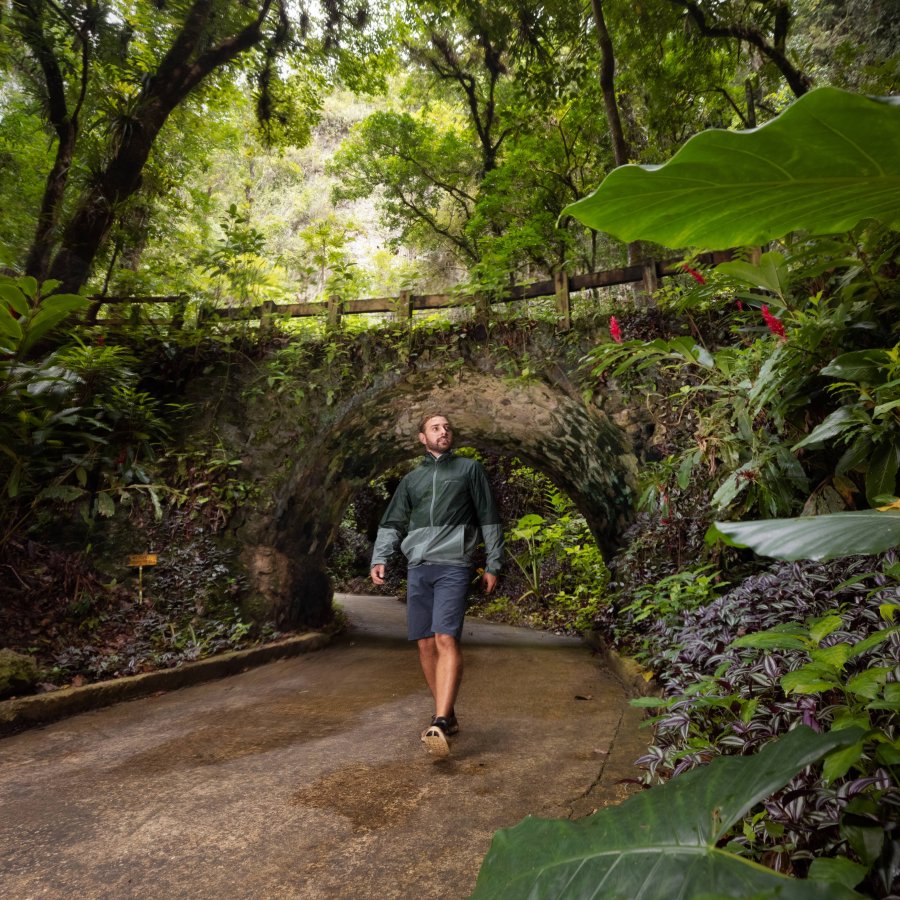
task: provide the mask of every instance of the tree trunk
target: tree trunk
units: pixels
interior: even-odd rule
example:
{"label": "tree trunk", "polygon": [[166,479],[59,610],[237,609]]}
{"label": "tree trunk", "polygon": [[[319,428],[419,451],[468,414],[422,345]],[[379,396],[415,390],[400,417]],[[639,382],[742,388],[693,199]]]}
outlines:
{"label": "tree trunk", "polygon": [[61,245],[49,268],[49,276],[62,282],[62,290],[75,293],[82,288],[90,275],[94,261],[109,232],[122,202],[126,200],[140,187],[142,172],[159,132],[174,109],[210,74],[262,40],[262,25],[274,0],[264,0],[257,18],[242,30],[208,49],[203,49],[207,37],[206,29],[214,11],[212,0],[195,0],[185,17],[184,26],[145,88],[128,131],[121,135],[117,150],[106,167],[81,199],[63,234]]}
{"label": "tree trunk", "polygon": [[601,52],[600,84],[612,142],[614,159],[617,166],[626,165],[629,159],[629,155],[615,93],[615,59],[613,47],[603,12],[602,0],[592,0],[592,9]]}
{"label": "tree trunk", "polygon": [[[620,115],[615,92],[615,57],[611,38],[606,24],[601,0],[591,0],[593,15],[601,52],[600,84],[612,142],[613,154],[616,167],[629,163],[629,152]],[[633,265],[638,261],[640,254],[639,243],[632,242],[627,245],[628,263]]]}
{"label": "tree trunk", "polygon": [[46,179],[34,235],[25,263],[25,272],[41,281],[46,279],[60,214],[79,134],[79,117],[86,95],[90,69],[91,51],[90,36],[86,29],[78,26],[68,15],[58,9],[60,23],[71,30],[75,45],[80,45],[81,62],[78,91],[71,108],[63,68],[55,53],[52,38],[46,33],[44,16],[48,8],[43,4],[21,0],[14,5],[14,20],[24,43],[29,49],[43,77],[47,118],[56,134],[58,142],[54,161]]}
{"label": "tree trunk", "polygon": [[57,151],[53,165],[47,177],[34,236],[25,264],[25,272],[41,282],[46,279],[52,253],[55,232],[73,158],[78,131],[76,123],[70,122],[64,127],[57,129],[58,137]]}

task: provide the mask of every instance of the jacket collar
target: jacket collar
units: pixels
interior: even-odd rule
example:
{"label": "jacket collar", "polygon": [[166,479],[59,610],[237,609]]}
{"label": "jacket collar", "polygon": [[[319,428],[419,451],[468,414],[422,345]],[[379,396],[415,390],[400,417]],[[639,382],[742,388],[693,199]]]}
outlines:
{"label": "jacket collar", "polygon": [[422,465],[435,465],[440,463],[445,460],[452,458],[454,452],[452,448],[447,451],[436,458],[430,451],[425,451],[422,461]]}

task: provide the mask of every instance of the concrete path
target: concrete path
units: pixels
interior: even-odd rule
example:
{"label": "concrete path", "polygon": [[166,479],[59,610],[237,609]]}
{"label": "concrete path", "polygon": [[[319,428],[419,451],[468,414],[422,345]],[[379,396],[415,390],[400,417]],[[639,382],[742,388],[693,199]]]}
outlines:
{"label": "concrete path", "polygon": [[353,627],[322,652],[272,663],[233,677],[88,713],[0,741],[0,898],[161,898],[463,898],[469,895],[493,832],[530,814],[553,817],[582,815],[625,796],[619,778],[634,776],[633,761],[645,748],[646,732],[636,730],[640,715],[628,707],[621,687],[577,640],[467,620],[464,638],[466,672],[458,708],[461,730],[446,761],[426,755],[418,735],[430,716],[430,701],[412,647],[403,639],[405,607],[393,599],[339,596]]}

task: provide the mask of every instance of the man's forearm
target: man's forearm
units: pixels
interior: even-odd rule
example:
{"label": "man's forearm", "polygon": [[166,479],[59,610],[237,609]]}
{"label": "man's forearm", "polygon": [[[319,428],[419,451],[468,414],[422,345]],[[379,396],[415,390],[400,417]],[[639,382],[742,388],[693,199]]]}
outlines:
{"label": "man's forearm", "polygon": [[486,551],[486,571],[495,575],[500,573],[502,566],[503,550],[504,546],[502,525],[498,524],[482,525],[481,529]]}
{"label": "man's forearm", "polygon": [[374,544],[370,567],[386,564],[399,546],[401,540],[401,536],[399,532],[392,528],[379,527]]}

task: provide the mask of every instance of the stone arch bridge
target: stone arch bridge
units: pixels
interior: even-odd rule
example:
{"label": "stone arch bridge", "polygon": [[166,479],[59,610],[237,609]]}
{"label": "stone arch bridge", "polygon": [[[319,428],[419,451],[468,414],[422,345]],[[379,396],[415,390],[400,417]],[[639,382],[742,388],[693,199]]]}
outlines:
{"label": "stone arch bridge", "polygon": [[560,334],[552,323],[520,322],[488,327],[471,323],[414,331],[368,331],[356,336],[335,332],[318,342],[284,343],[243,367],[193,381],[188,393],[199,413],[190,430],[192,435],[215,435],[229,453],[243,459],[242,477],[255,483],[257,499],[238,512],[227,531],[250,587],[245,612],[318,627],[331,617],[331,591],[325,560],[346,508],[356,491],[371,479],[420,453],[416,424],[426,412],[442,411],[453,420],[457,444],[517,457],[552,480],[570,496],[585,517],[602,548],[610,549],[633,514],[637,465],[665,435],[646,402],[628,404],[613,383],[597,383],[583,362],[584,354],[603,337],[585,325]]}

